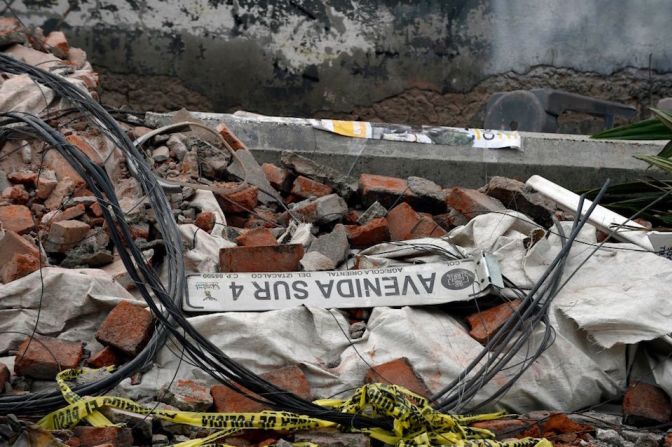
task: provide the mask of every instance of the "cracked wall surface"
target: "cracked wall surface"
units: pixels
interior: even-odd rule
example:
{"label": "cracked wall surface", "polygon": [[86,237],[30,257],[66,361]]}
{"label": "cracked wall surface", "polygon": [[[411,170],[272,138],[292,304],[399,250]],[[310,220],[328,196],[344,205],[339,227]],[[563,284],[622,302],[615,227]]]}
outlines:
{"label": "cracked wall surface", "polygon": [[[427,0],[423,1],[363,0],[304,1],[286,0],[25,0],[12,3],[12,8],[28,24],[49,30],[63,28],[72,44],[84,48],[103,77],[102,99],[110,105],[161,111],[182,107],[223,112],[241,109],[275,115],[347,117],[379,121],[467,126],[481,125],[484,105],[491,92],[550,87],[636,105],[641,111],[661,97],[672,95],[672,47],[664,43],[671,12],[665,0],[592,0],[512,0],[507,2],[480,0]],[[587,131],[600,126],[599,119],[570,115],[561,118],[561,130]]]}

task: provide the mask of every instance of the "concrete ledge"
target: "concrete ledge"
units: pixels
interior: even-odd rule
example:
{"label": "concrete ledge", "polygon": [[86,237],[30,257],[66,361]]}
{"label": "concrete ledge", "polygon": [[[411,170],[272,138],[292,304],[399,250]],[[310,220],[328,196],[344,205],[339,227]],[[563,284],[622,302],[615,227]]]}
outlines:
{"label": "concrete ledge", "polygon": [[[664,142],[592,140],[585,136],[556,134],[522,133],[522,150],[498,149],[479,149],[465,146],[437,145],[348,138],[312,128],[301,120],[285,123],[252,121],[229,114],[193,113],[199,118],[213,125],[223,121],[253,152],[258,161],[277,163],[283,150],[290,150],[355,177],[364,172],[401,177],[414,175],[427,178],[447,187],[454,185],[477,187],[484,185],[489,177],[498,175],[525,180],[536,173],[565,187],[576,190],[597,187],[608,178],[614,183],[632,181],[648,177],[664,178],[666,174],[656,170],[647,170],[647,164],[634,158],[633,154],[656,154],[663,148]],[[160,126],[170,123],[170,114],[147,113],[147,120],[152,125]]]}

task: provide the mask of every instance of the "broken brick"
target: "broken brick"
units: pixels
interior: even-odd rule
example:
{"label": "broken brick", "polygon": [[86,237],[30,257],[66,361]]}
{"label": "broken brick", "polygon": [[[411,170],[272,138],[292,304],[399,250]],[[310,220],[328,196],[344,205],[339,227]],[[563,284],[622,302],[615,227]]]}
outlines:
{"label": "broken brick", "polygon": [[39,270],[40,266],[40,261],[38,257],[32,254],[26,254],[14,253],[9,262],[0,266],[0,281],[5,284],[6,284],[15,280],[23,277],[35,271]]}
{"label": "broken brick", "polygon": [[259,246],[271,246],[278,245],[276,239],[270,229],[264,228],[257,228],[246,231],[234,240],[240,246],[252,247]]}
{"label": "broken brick", "polygon": [[291,244],[287,245],[266,246],[248,247],[229,247],[220,249],[219,257],[220,261],[220,272],[290,272],[299,270],[299,263],[304,254],[304,247],[299,244]]}
{"label": "broken brick", "polygon": [[392,209],[387,215],[390,237],[391,241],[399,241],[427,237],[441,237],[446,234],[445,230],[438,225],[430,216],[425,215],[421,215],[414,210],[411,206],[406,203],[401,203]]}
{"label": "broken brick", "polygon": [[7,179],[11,182],[16,184],[20,184],[26,186],[32,186],[36,184],[37,175],[35,172],[27,170],[22,170],[20,171],[15,171],[7,175]]}
{"label": "broken brick", "polygon": [[672,407],[670,398],[664,390],[657,386],[641,382],[637,382],[630,385],[626,390],[623,401],[623,405],[624,423],[637,426],[645,426],[665,424],[669,422],[672,415]]}
{"label": "broken brick", "polygon": [[310,199],[299,202],[291,208],[292,213],[302,220],[308,223],[326,224],[341,220],[348,211],[347,205],[343,198],[336,194],[330,194],[316,199]]}
{"label": "broken brick", "polygon": [[213,230],[216,222],[216,218],[214,213],[207,211],[203,211],[196,216],[194,223],[197,227],[206,232],[209,233]]}
{"label": "broken brick", "polygon": [[75,190],[75,184],[73,180],[69,178],[64,179],[59,181],[48,197],[45,201],[44,204],[47,208],[52,210],[60,208],[65,199],[72,195]]}
{"label": "broken brick", "polygon": [[468,224],[468,219],[463,215],[455,210],[451,210],[450,212],[436,215],[432,217],[435,222],[441,226],[444,230],[449,231],[456,227]]}
{"label": "broken brick", "polygon": [[44,44],[50,52],[59,58],[63,59],[67,59],[69,52],[69,45],[67,40],[63,32],[59,31],[51,31],[46,37]]}
{"label": "broken brick", "polygon": [[87,362],[90,367],[96,368],[100,368],[108,366],[118,365],[120,363],[120,359],[114,350],[110,346],[105,346],[105,347],[90,357]]}
{"label": "broken brick", "polygon": [[2,198],[12,203],[22,205],[27,203],[30,198],[30,194],[28,193],[23,185],[15,185],[5,188],[2,192]]}
{"label": "broken brick", "polygon": [[390,240],[388,221],[385,217],[379,217],[381,218],[374,219],[361,226],[351,225],[346,226],[347,235],[352,247],[357,248],[365,248]]}
{"label": "broken brick", "polygon": [[5,386],[10,380],[10,373],[9,368],[5,364],[0,362],[0,394],[4,393],[6,386]]}
{"label": "broken brick", "polygon": [[96,333],[96,339],[102,344],[108,346],[108,345],[129,356],[136,356],[146,344],[151,337],[153,326],[152,314],[146,308],[128,301],[121,301],[108,315],[101,325]]}
{"label": "broken brick", "polygon": [[148,240],[149,238],[150,228],[149,223],[145,222],[129,225],[129,231],[131,236],[134,240],[141,239]]}
{"label": "broken brick", "polygon": [[[223,211],[229,213],[240,213],[249,211],[253,209],[257,206],[258,198],[258,191],[256,187],[252,186],[246,186],[241,190],[237,190],[241,185],[237,183],[217,183],[214,186],[222,191],[214,192],[218,202]],[[231,190],[236,192],[227,192],[227,190]]]}
{"label": "broken brick", "polygon": [[69,207],[65,209],[59,214],[55,216],[54,221],[71,220],[81,216],[85,214],[85,208],[84,204],[80,203],[73,206]]}
{"label": "broken brick", "polygon": [[273,164],[269,163],[263,163],[261,167],[267,179],[273,188],[282,192],[287,192],[291,186],[291,176],[288,170],[277,166]]}
{"label": "broken brick", "polygon": [[[311,399],[311,391],[310,386],[302,370],[298,366],[294,365],[273,370],[267,373],[261,374],[262,378],[270,382],[280,388],[307,400]],[[215,412],[257,412],[270,408],[263,404],[249,399],[224,385],[213,385],[210,390],[214,403]]]}
{"label": "broken brick", "polygon": [[68,142],[72,145],[78,149],[88,157],[91,161],[100,166],[103,162],[98,152],[90,145],[86,139],[77,134],[73,133],[65,137]]}
{"label": "broken brick", "polygon": [[237,151],[243,149],[245,149],[245,145],[236,137],[224,123],[219,123],[216,128],[217,131],[233,150]]}
{"label": "broken brick", "polygon": [[36,246],[14,231],[6,230],[0,239],[0,265],[4,265],[10,262],[12,258],[15,254],[20,254],[31,255],[35,257],[39,257],[39,251]]}
{"label": "broken brick", "polygon": [[343,223],[349,225],[355,225],[359,222],[358,221],[361,216],[361,212],[356,210],[355,210],[350,209],[343,217]]}
{"label": "broken brick", "polygon": [[515,310],[519,308],[522,303],[519,299],[516,299],[473,314],[465,317],[471,328],[469,332],[470,336],[482,344],[486,343],[513,314]]}
{"label": "broken brick", "polygon": [[115,447],[130,447],[133,445],[132,428],[117,426],[101,427],[83,426],[81,425],[74,428],[74,434],[79,440],[81,447],[100,447],[104,446]]}
{"label": "broken brick", "polygon": [[72,342],[49,337],[36,335],[32,338],[26,338],[20,345],[15,358],[14,370],[15,374],[22,376],[28,376],[37,379],[53,380],[58,372],[63,370],[76,368],[78,366],[83,354],[83,344],[79,342]]}
{"label": "broken brick", "polygon": [[553,214],[556,208],[554,203],[539,193],[533,192],[522,182],[518,180],[497,176],[491,178],[489,182],[482,190],[485,194],[498,200],[507,208],[518,211],[533,219],[537,223],[546,228],[550,227],[553,223]]}
{"label": "broken brick", "polygon": [[17,44],[26,43],[27,38],[24,27],[18,19],[14,17],[0,17],[0,47],[6,47],[13,44]]}
{"label": "broken brick", "polygon": [[524,432],[529,429],[531,423],[518,419],[494,419],[496,420],[481,421],[471,424],[471,427],[488,430],[494,434],[497,440],[501,440],[520,437],[525,437]]}
{"label": "broken brick", "polygon": [[367,207],[377,201],[386,208],[391,207],[409,197],[414,196],[406,180],[398,178],[378,175],[366,174],[362,174],[359,179],[359,191],[362,197],[362,200]]}
{"label": "broken brick", "polygon": [[21,234],[27,233],[34,229],[35,226],[30,209],[23,205],[7,205],[5,206],[0,206],[0,222],[5,230],[9,230]]}
{"label": "broken brick", "polygon": [[40,172],[36,180],[36,191],[35,193],[37,198],[42,200],[47,199],[54,190],[58,183],[58,181],[54,172],[50,170],[45,169]]}
{"label": "broken brick", "polygon": [[59,182],[67,178],[71,180],[73,184],[73,189],[78,188],[85,184],[84,180],[79,174],[60,153],[54,150],[49,150],[45,155],[44,160],[46,167],[54,172]]}
{"label": "broken brick", "polygon": [[333,189],[329,186],[310,179],[303,176],[298,176],[295,180],[291,189],[291,193],[297,196],[305,198],[316,197],[321,197],[332,193]]}
{"label": "broken brick", "polygon": [[160,393],[160,400],[183,411],[192,411],[201,412],[206,411],[213,405],[213,399],[209,388],[203,384],[194,380],[182,379],[178,379],[171,385],[169,389],[163,389]]}
{"label": "broken brick", "polygon": [[371,367],[368,371],[365,377],[365,383],[378,383],[393,384],[401,386],[423,397],[428,397],[430,392],[423,380],[418,375],[415,371],[407,358],[402,357],[391,361]]}
{"label": "broken brick", "polygon": [[449,190],[446,200],[448,205],[470,219],[482,214],[493,212],[501,212],[507,210],[500,201],[489,196],[477,190],[456,187]]}
{"label": "broken brick", "polygon": [[102,207],[101,206],[98,202],[95,202],[89,205],[89,209],[91,213],[94,217],[102,217],[103,215]]}
{"label": "broken brick", "polygon": [[90,229],[89,225],[83,222],[75,220],[62,220],[64,221],[52,222],[44,246],[45,251],[63,253],[73,247],[85,238]]}

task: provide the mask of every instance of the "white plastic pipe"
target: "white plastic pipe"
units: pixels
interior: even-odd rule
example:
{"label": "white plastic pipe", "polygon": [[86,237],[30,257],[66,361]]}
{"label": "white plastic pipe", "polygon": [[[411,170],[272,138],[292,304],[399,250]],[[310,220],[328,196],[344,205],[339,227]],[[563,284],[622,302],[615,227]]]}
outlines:
{"label": "white plastic pipe", "polygon": [[[647,250],[653,250],[653,246],[649,240],[647,228],[618,214],[598,205],[589,217],[588,222],[605,232],[610,233],[614,228],[618,228],[613,235],[617,239],[635,244]],[[543,195],[556,202],[559,207],[571,212],[576,212],[579,205],[580,196],[538,175],[534,175],[527,180],[526,184]],[[581,210],[583,216],[591,206],[592,202],[586,199]],[[641,229],[641,231],[632,231],[620,228],[622,226]]]}

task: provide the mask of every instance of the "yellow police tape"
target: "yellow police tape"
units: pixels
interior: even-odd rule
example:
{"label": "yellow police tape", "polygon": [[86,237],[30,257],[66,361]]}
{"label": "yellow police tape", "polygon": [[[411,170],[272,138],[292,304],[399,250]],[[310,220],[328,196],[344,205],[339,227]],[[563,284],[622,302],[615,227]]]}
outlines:
{"label": "yellow police tape", "polygon": [[[393,421],[392,432],[378,428],[360,429],[346,428],[351,431],[365,433],[377,440],[399,447],[445,445],[460,447],[553,447],[549,440],[530,438],[499,442],[491,431],[468,426],[472,422],[496,419],[502,417],[502,413],[462,416],[443,414],[433,409],[425,398],[396,385],[370,384],[357,389],[351,398],[346,400],[329,399],[314,401],[319,405],[349,414],[364,414],[373,418],[378,417]],[[85,368],[61,371],[56,378],[59,388],[69,405],[42,418],[38,423],[43,429],[56,430],[71,428],[84,419],[91,425],[100,427],[115,425],[97,410],[107,407],[142,415],[147,415],[178,424],[217,430],[207,437],[179,443],[178,447],[224,446],[226,444],[214,444],[216,440],[243,430],[256,429],[290,431],[310,430],[329,427],[337,427],[334,423],[288,412],[276,411],[264,411],[257,413],[215,413],[176,411],[147,408],[129,399],[114,396],[82,397],[73,392],[67,382],[94,370]],[[295,447],[313,447],[308,443],[295,443]],[[106,368],[109,372],[114,368]]]}

